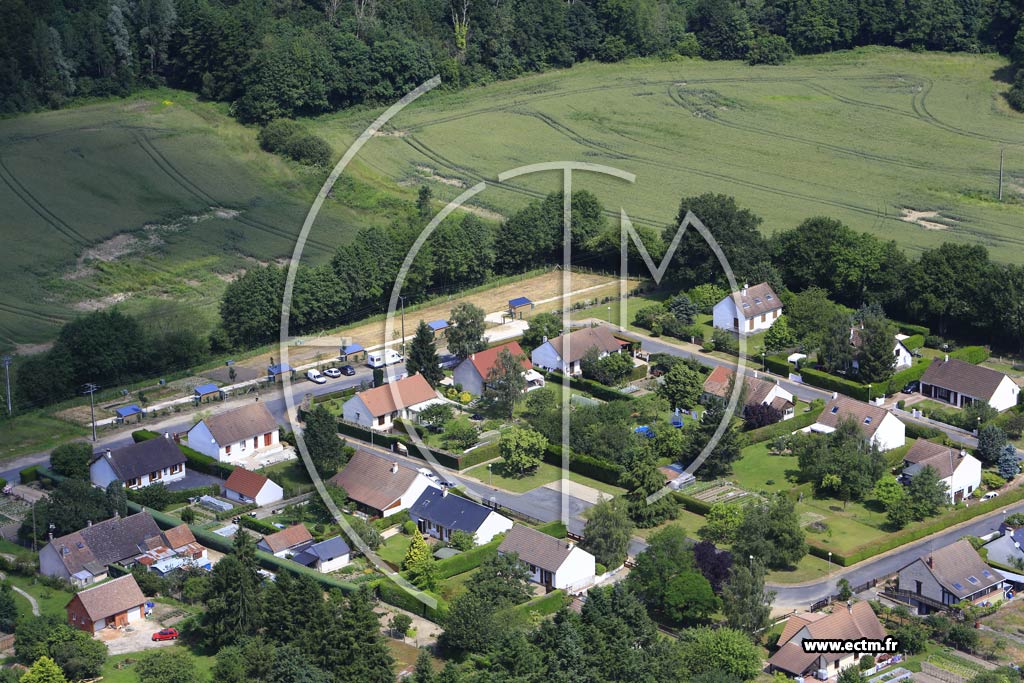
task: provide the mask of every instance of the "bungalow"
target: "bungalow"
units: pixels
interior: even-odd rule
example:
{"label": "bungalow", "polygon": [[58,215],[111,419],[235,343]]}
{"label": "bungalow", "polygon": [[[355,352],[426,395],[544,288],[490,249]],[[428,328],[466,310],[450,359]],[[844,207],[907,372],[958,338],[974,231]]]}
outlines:
{"label": "bungalow", "polygon": [[[894,369],[898,370],[910,367],[913,363],[913,355],[903,342],[900,335],[895,335],[893,339],[894,343],[893,351],[893,355],[895,359]],[[859,361],[858,357],[863,346],[863,339],[862,334],[863,326],[859,327],[851,327],[850,334],[850,343],[855,349],[852,364],[853,369],[859,369]]]}
{"label": "bungalow", "polygon": [[242,407],[217,414],[200,421],[187,432],[188,446],[203,454],[223,462],[231,462],[247,456],[270,454],[284,449],[279,440],[279,426],[265,404],[256,402]]}
{"label": "bungalow", "polygon": [[978,604],[1002,599],[1004,576],[988,566],[967,539],[961,539],[951,544],[918,558],[898,571],[898,596],[917,608],[919,615],[943,610],[963,601]]}
{"label": "bungalow", "polygon": [[302,524],[296,524],[275,533],[265,536],[258,542],[257,547],[261,550],[268,552],[280,558],[284,558],[290,555],[296,555],[312,541],[312,536],[307,528]]}
{"label": "bungalow", "polygon": [[[1024,540],[1024,528],[1013,528],[1004,523],[1000,527],[1000,535],[983,546],[987,552],[985,558],[987,562],[991,562],[1006,566],[1016,567],[1020,562],[1024,562],[1024,548],[1022,544]],[[1008,578],[1012,580],[1015,578],[1009,575]]]}
{"label": "bungalow", "polygon": [[240,467],[236,467],[222,486],[225,497],[245,504],[254,503],[260,507],[284,500],[283,488],[262,474]]}
{"label": "bungalow", "polygon": [[453,379],[456,384],[461,384],[464,390],[475,396],[483,395],[490,374],[497,364],[498,356],[502,350],[507,350],[520,361],[527,384],[527,391],[545,386],[543,376],[533,370],[532,364],[516,341],[512,341],[471,355],[460,363],[453,372]]}
{"label": "bungalow", "polygon": [[946,486],[950,503],[954,504],[969,497],[981,484],[981,476],[982,466],[979,460],[961,449],[954,449],[944,445],[923,439],[918,439],[904,456],[903,469],[901,478],[906,484],[918,473],[926,467],[932,467]]}
{"label": "bungalow", "polygon": [[206,548],[197,542],[188,524],[181,524],[156,536],[145,539],[140,545],[144,551],[134,559],[136,563],[161,576],[165,576],[184,566],[200,567],[207,569],[211,568]]}
{"label": "bungalow", "polygon": [[733,331],[739,334],[751,334],[768,329],[782,313],[782,303],[769,284],[761,283],[753,286],[744,285],[742,289],[726,296],[713,307],[713,327]]}
{"label": "bungalow", "polygon": [[526,526],[514,524],[497,549],[500,555],[516,554],[519,560],[526,564],[530,571],[530,580],[543,586],[549,591],[560,589],[571,591],[580,591],[594,584],[596,572],[596,561],[593,555],[564,539],[558,539]]}
{"label": "bungalow", "polygon": [[104,488],[114,481],[121,481],[128,489],[137,489],[153,484],[167,484],[183,479],[186,473],[186,457],[177,445],[165,434],[164,438],[154,438],[112,450],[108,449],[102,454],[94,455],[90,467],[90,480],[95,485]]}
{"label": "bungalow", "polygon": [[311,542],[291,558],[294,562],[314,569],[321,573],[330,573],[349,564],[351,550],[345,541],[340,536],[336,536],[317,543]]}
{"label": "bungalow", "polygon": [[831,681],[843,670],[858,663],[861,653],[827,653],[806,652],[803,646],[804,640],[827,640],[852,641],[865,639],[882,640],[886,638],[885,631],[868,602],[858,602],[853,604],[837,605],[831,614],[819,613],[806,613],[794,615],[788,619],[778,640],[779,648],[769,659],[769,673],[781,672],[799,679],[824,679],[818,673],[824,671]]}
{"label": "bungalow", "polygon": [[926,370],[920,381],[921,395],[962,408],[976,401],[987,403],[998,411],[1004,411],[1017,405],[1020,388],[1006,375],[995,370],[956,359],[950,359],[947,354],[944,360],[935,359]]}
{"label": "bungalow", "polygon": [[388,517],[407,509],[415,503],[423,492],[434,485],[430,479],[414,468],[366,450],[357,450],[342,470],[330,478],[329,482],[344,489],[350,499],[371,516]]}
{"label": "bungalow", "polygon": [[880,450],[885,451],[902,446],[905,442],[905,425],[886,409],[833,393],[833,399],[826,404],[816,422],[802,431],[816,433],[832,433],[842,421],[851,420],[858,424],[865,439],[871,444],[877,446]]}
{"label": "bungalow", "polygon": [[434,389],[421,374],[418,373],[404,379],[357,393],[343,404],[343,420],[378,431],[388,431],[393,425],[393,421],[398,418],[409,419],[430,405],[441,400]]}
{"label": "bungalow", "polygon": [[145,619],[145,607],[146,599],[133,576],[129,574],[84,590],[75,595],[66,606],[68,625],[91,634],[107,628],[117,628],[126,627]]}
{"label": "bungalow", "polygon": [[409,510],[410,517],[422,533],[428,534],[443,541],[449,541],[453,532],[462,531],[472,535],[477,545],[488,543],[497,535],[507,531],[513,526],[513,522],[489,508],[457,495],[449,494],[448,490],[431,487],[425,490]]}
{"label": "bungalow", "polygon": [[630,343],[617,339],[607,327],[598,326],[585,328],[549,340],[545,337],[542,344],[532,351],[531,358],[533,365],[543,368],[560,372],[567,375],[578,375],[581,371],[580,362],[592,348],[597,348],[601,357],[614,353],[619,353]]}
{"label": "bungalow", "polygon": [[[769,405],[778,410],[784,420],[794,417],[795,407],[793,394],[781,387],[778,383],[761,378],[754,371],[753,376],[744,374],[744,382],[746,386],[746,394],[743,409],[744,413],[750,407],[760,405]],[[712,396],[726,400],[735,375],[734,371],[726,366],[716,366],[704,381],[703,389],[705,398]]]}

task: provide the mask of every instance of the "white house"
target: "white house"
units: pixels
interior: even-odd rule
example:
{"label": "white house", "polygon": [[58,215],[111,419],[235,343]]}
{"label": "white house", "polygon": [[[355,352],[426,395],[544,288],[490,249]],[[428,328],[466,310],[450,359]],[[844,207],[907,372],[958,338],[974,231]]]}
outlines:
{"label": "white house", "polygon": [[427,488],[409,511],[410,517],[417,525],[420,531],[443,541],[449,541],[453,532],[462,531],[472,535],[477,545],[488,543],[497,535],[508,531],[513,525],[512,521],[489,508],[455,494],[449,494],[448,489]]}
{"label": "white house", "polygon": [[137,489],[153,484],[166,484],[183,479],[186,473],[186,456],[166,434],[164,438],[159,437],[143,441],[95,455],[90,465],[90,479],[94,485],[104,488],[114,481],[121,481],[128,489]]}
{"label": "white house", "polygon": [[259,549],[272,554],[280,558],[296,555],[308,546],[313,539],[307,527],[302,524],[296,524],[275,533],[263,537],[256,545]]}
{"label": "white house", "polygon": [[345,541],[340,536],[336,536],[317,543],[310,543],[291,558],[295,562],[314,569],[322,573],[329,573],[337,570],[349,564],[351,550]]}
{"label": "white house", "polygon": [[826,404],[816,422],[802,431],[817,433],[832,433],[842,421],[852,420],[858,425],[866,440],[884,452],[905,445],[905,425],[886,409],[833,393],[833,399]]}
{"label": "white house", "polygon": [[409,377],[358,393],[343,404],[343,420],[378,431],[390,431],[395,419],[409,419],[434,403],[442,400],[434,389],[420,373]]}
{"label": "white house", "polygon": [[572,592],[580,591],[592,585],[595,581],[596,563],[594,556],[565,539],[558,539],[531,528],[515,523],[498,547],[499,554],[516,554],[519,560],[528,565],[530,572],[530,580],[543,586],[548,590],[562,589]]}
{"label": "white house", "polygon": [[[910,367],[913,363],[913,357],[912,353],[903,342],[904,335],[896,334],[893,339],[893,355],[895,359],[894,369],[899,370]],[[856,349],[852,363],[853,369],[859,369],[858,351],[863,347],[862,327],[851,327],[850,336],[850,343]]]}
{"label": "white house", "polygon": [[437,485],[421,472],[403,463],[372,452],[360,449],[356,451],[342,470],[331,478],[329,482],[344,489],[349,499],[359,505],[362,510],[373,516],[388,517],[407,509],[415,503],[426,489]]}
{"label": "white house", "polygon": [[279,440],[279,425],[264,404],[256,402],[206,418],[198,423],[189,430],[187,437],[190,448],[222,462],[230,462],[255,454],[264,455],[284,449]]}
{"label": "white house", "polygon": [[904,596],[920,615],[950,609],[959,602],[966,601],[976,605],[1003,599],[1004,576],[985,563],[966,537],[955,542],[930,552],[898,570],[898,590],[906,592]]}
{"label": "white house", "polygon": [[516,358],[520,358],[524,377],[527,382],[527,391],[545,386],[543,376],[533,370],[531,362],[526,356],[518,342],[513,341],[472,354],[461,362],[455,369],[453,373],[454,383],[462,385],[463,389],[473,395],[478,396],[483,395],[489,375],[496,365],[499,353],[503,350],[507,350]]}
{"label": "white house", "polygon": [[284,496],[283,488],[262,474],[237,466],[222,486],[226,498],[245,504],[254,503],[259,506],[268,505],[283,500]]}
{"label": "white house", "polygon": [[549,340],[545,338],[542,344],[532,351],[531,360],[534,366],[563,373],[567,375],[577,375],[582,372],[580,362],[592,348],[598,348],[600,358],[612,353],[621,353],[623,346],[628,346],[628,342],[622,341],[615,337],[608,328],[599,326],[584,328]]}
{"label": "white house", "polygon": [[947,354],[944,360],[934,360],[926,370],[920,381],[920,390],[923,395],[959,408],[964,407],[976,401],[984,402],[1001,412],[1017,405],[1020,388],[1007,375],[995,370],[956,359],[950,359]]}
{"label": "white house", "polygon": [[[752,376],[744,374],[744,381],[746,385],[746,393],[743,411],[752,406],[761,405],[770,405],[780,412],[783,420],[792,418],[795,413],[795,404],[793,394],[775,382],[761,378],[755,370]],[[735,372],[727,366],[716,366],[704,381],[703,390],[705,396],[712,396],[728,401],[728,396]]]}
{"label": "white house", "polygon": [[947,487],[947,492],[950,502],[954,504],[968,498],[981,484],[982,463],[965,451],[922,439],[918,439],[904,456],[902,478],[906,484],[917,474],[926,467],[932,467],[937,473],[940,479]]}
{"label": "white house", "polygon": [[742,289],[726,296],[713,307],[713,327],[736,332],[740,334],[752,334],[769,328],[782,313],[782,302],[767,283],[762,283],[752,286],[744,285]]}

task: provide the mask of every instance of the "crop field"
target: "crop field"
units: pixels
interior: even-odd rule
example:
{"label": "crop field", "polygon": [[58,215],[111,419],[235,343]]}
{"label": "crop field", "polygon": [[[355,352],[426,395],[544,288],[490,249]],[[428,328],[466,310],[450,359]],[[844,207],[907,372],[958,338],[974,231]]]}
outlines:
{"label": "crop field", "polygon": [[[978,242],[990,248],[994,258],[1024,263],[1024,116],[1010,112],[1000,94],[1009,87],[996,76],[1006,62],[993,56],[908,53],[889,49],[866,49],[798,59],[783,67],[751,67],[734,62],[638,61],[613,65],[591,64],[454,93],[431,93],[402,112],[361,162],[361,173],[383,184],[433,182],[435,195],[453,199],[462,189],[485,179],[490,187],[473,199],[486,208],[503,214],[562,186],[555,171],[497,183],[498,173],[527,164],[564,160],[605,164],[637,174],[635,183],[587,172],[575,172],[573,184],[596,192],[612,217],[623,207],[635,223],[660,227],[672,222],[681,197],[707,192],[727,193],[764,218],[765,233],[788,228],[813,215],[831,215],[858,229],[894,239],[912,253],[948,240]],[[366,115],[343,114],[320,118],[317,129],[340,149],[365,125]],[[1005,203],[996,202],[1000,150],[1005,148]]]}

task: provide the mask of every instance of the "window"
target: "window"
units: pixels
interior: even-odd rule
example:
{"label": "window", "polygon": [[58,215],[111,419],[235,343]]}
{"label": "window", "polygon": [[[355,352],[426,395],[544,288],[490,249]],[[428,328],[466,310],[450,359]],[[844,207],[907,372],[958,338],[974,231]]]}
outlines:
{"label": "window", "polygon": [[225,447],[225,453],[226,455],[230,455],[232,446],[230,444],[226,446]]}
{"label": "window", "polygon": [[182,465],[180,464],[174,464],[170,469],[170,474],[176,474],[182,471]]}
{"label": "window", "polygon": [[748,309],[750,308],[750,304],[748,303],[743,303],[742,306],[743,309]]}
{"label": "window", "polygon": [[831,409],[831,414],[837,414],[839,411],[839,407],[837,406],[833,406]]}
{"label": "window", "polygon": [[864,424],[866,425],[870,425],[872,422],[872,417],[869,416],[864,418]]}
{"label": "window", "polygon": [[973,576],[968,576],[967,579],[970,583],[976,585],[980,584],[980,582],[976,577],[972,575]]}
{"label": "window", "polygon": [[957,591],[961,591],[965,588],[964,587],[961,583],[957,582],[953,584],[953,586]]}
{"label": "window", "polygon": [[773,295],[771,294],[766,294],[765,299],[769,301],[773,300]]}
{"label": "window", "polygon": [[126,482],[126,486],[130,487],[134,487],[139,486],[140,482],[139,478],[133,478],[131,479],[130,479]]}
{"label": "window", "polygon": [[162,472],[158,470],[150,473],[149,478],[152,481],[154,481],[162,479]]}

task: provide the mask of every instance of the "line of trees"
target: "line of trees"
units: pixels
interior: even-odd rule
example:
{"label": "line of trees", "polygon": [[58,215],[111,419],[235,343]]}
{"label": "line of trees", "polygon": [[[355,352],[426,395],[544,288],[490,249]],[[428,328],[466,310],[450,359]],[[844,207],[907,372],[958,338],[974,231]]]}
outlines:
{"label": "line of trees", "polygon": [[[903,3],[868,0],[771,0],[753,5],[735,0],[521,0],[514,2],[459,0],[385,3],[374,0],[274,3],[257,0],[61,0],[39,7],[27,0],[5,2],[0,29],[0,114],[62,105],[77,98],[127,94],[138,88],[167,83],[199,93],[207,99],[231,102],[233,113],[243,120],[264,123],[277,118],[319,114],[362,103],[391,102],[438,72],[452,88],[514,77],[527,72],[568,67],[581,60],[616,61],[633,56],[678,55],[778,64],[793,56],[871,44],[900,46],[915,50],[976,51],[992,50],[1021,59],[1021,5],[1010,0]],[[1011,102],[1024,100],[1019,78]]]}

